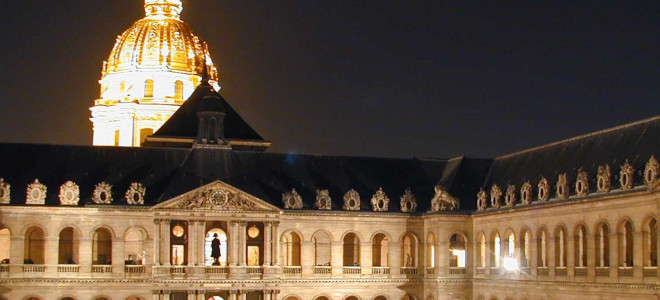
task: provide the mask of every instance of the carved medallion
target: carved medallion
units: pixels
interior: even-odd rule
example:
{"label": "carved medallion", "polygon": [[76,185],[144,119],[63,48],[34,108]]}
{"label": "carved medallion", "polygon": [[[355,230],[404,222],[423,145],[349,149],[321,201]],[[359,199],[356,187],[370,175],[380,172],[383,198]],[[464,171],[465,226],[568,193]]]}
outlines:
{"label": "carved medallion", "polygon": [[562,200],[567,199],[569,195],[567,173],[563,173],[558,175],[558,179],[556,185],[556,193],[557,199]]}
{"label": "carved medallion", "polygon": [[10,196],[10,189],[11,187],[9,183],[5,182],[3,178],[0,178],[0,204],[9,204],[11,199]]}
{"label": "carved medallion", "polygon": [[434,189],[435,189],[435,194],[432,200],[431,210],[435,212],[440,211],[453,211],[459,209],[459,203],[458,199],[454,197],[444,190],[441,186],[437,185]]}
{"label": "carved medallion", "polygon": [[79,186],[72,181],[68,181],[60,187],[59,200],[61,205],[78,205],[80,198]]}
{"label": "carved medallion", "polygon": [[589,188],[588,173],[581,168],[578,172],[575,184],[575,191],[577,196],[579,196],[583,197],[588,195],[589,193]]}
{"label": "carved medallion", "polygon": [[139,205],[144,204],[144,197],[146,192],[146,188],[140,183],[136,182],[133,182],[127,191],[125,197],[127,203],[133,205]]}
{"label": "carved medallion", "polygon": [[628,190],[633,188],[634,186],[634,169],[627,159],[624,164],[624,165],[621,166],[620,172],[620,176],[619,180],[621,187],[622,190]]}
{"label": "carved medallion", "polygon": [[417,203],[416,197],[415,196],[409,188],[407,188],[404,194],[400,198],[400,203],[401,211],[404,212],[412,212],[416,211]]}
{"label": "carved medallion", "polygon": [[297,192],[294,187],[291,192],[286,193],[282,194],[282,200],[284,204],[285,209],[301,209],[303,206],[302,198]]}
{"label": "carved medallion", "polygon": [[329,195],[329,191],[327,190],[317,190],[317,192],[315,204],[315,208],[316,208],[320,210],[330,210],[332,209],[332,205],[331,198]]}
{"label": "carved medallion", "polygon": [[27,188],[26,200],[26,204],[42,205],[45,204],[45,200],[47,191],[47,187],[41,183],[36,178],[33,183],[29,184]]}
{"label": "carved medallion", "polygon": [[371,199],[371,203],[373,211],[388,211],[389,206],[389,202],[390,200],[386,194],[382,189],[383,188],[379,188],[379,190],[373,195]]}
{"label": "carved medallion", "polygon": [[529,181],[525,181],[521,187],[520,191],[521,199],[521,204],[531,204],[532,200],[532,186],[530,182]]}
{"label": "carved medallion", "polygon": [[501,207],[501,201],[502,191],[500,187],[496,184],[494,184],[491,188],[490,194],[491,206],[493,208],[497,208]]}
{"label": "carved medallion", "polygon": [[516,186],[513,184],[508,184],[505,196],[505,205],[508,207],[512,207],[515,205],[516,199]]}
{"label": "carved medallion", "polygon": [[549,199],[549,184],[546,178],[542,177],[541,178],[538,185],[538,192],[537,197],[538,201],[543,202],[548,201]]}
{"label": "carved medallion", "polygon": [[99,182],[95,187],[92,197],[92,201],[97,204],[108,204],[112,203],[113,200],[112,195],[112,186],[110,185],[106,182]]}
{"label": "carved medallion", "polygon": [[597,191],[600,192],[609,192],[611,188],[611,173],[610,166],[607,164],[598,167],[597,182]]}
{"label": "carved medallion", "polygon": [[343,207],[344,210],[355,211],[360,210],[360,197],[358,192],[353,189],[351,189],[345,194],[343,198],[344,202]]}
{"label": "carved medallion", "polygon": [[482,189],[481,188],[477,195],[477,206],[479,211],[483,211],[487,209],[487,200],[488,196],[486,192]]}
{"label": "carved medallion", "polygon": [[644,174],[644,181],[647,186],[651,187],[657,184],[658,182],[658,175],[660,172],[660,165],[654,156],[651,156],[649,160],[646,164]]}

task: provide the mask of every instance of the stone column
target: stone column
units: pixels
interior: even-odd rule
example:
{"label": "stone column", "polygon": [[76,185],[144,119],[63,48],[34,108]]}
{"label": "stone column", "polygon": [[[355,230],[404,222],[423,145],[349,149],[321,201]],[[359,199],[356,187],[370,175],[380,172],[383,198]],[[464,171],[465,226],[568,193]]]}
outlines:
{"label": "stone column", "polygon": [[58,260],[59,256],[59,236],[50,236],[44,238],[44,263],[46,267],[45,273],[50,274],[57,274],[57,266],[59,262]]}
{"label": "stone column", "polygon": [[555,250],[556,245],[558,242],[554,235],[550,236],[548,233],[547,238],[547,243],[546,241],[547,249],[547,258],[548,272],[548,276],[553,276],[555,275],[555,271],[556,261],[559,259],[555,256],[558,255]]}
{"label": "stone column", "polygon": [[113,274],[118,274],[120,275],[124,273],[125,257],[125,240],[122,238],[113,238],[112,241],[111,257],[112,269]]}
{"label": "stone column", "polygon": [[161,265],[169,266],[171,264],[170,255],[170,220],[161,220],[160,225],[160,242],[161,240],[160,247],[160,257]]}
{"label": "stone column", "polygon": [[591,279],[595,277],[596,256],[596,251],[595,238],[594,234],[587,234],[585,238],[586,238],[586,250],[585,248],[587,260],[586,262],[587,264],[587,276]]}
{"label": "stone column", "polygon": [[609,256],[610,278],[614,278],[618,277],[619,255],[618,242],[619,244],[619,236],[616,232],[616,228],[610,229],[609,244]]}
{"label": "stone column", "polygon": [[156,290],[154,291],[152,291],[152,299],[155,300],[160,300],[160,292]]}
{"label": "stone column", "polygon": [[270,290],[264,290],[263,292],[264,300],[271,300],[272,298],[272,291]]}
{"label": "stone column", "polygon": [[280,290],[273,290],[272,295],[272,300],[278,300],[279,298],[279,296]]}
{"label": "stone column", "polygon": [[22,236],[11,236],[10,253],[10,273],[23,273],[22,265],[24,261],[24,256],[25,238]]}
{"label": "stone column", "polygon": [[81,237],[79,243],[79,255],[80,273],[91,273],[92,263],[92,244],[93,240],[89,237]]}
{"label": "stone column", "polygon": [[237,300],[237,295],[238,291],[236,290],[230,290],[229,293],[229,300]]}
{"label": "stone column", "polygon": [[280,250],[280,241],[279,226],[280,222],[278,221],[274,221],[273,223],[272,234],[271,240],[273,241],[272,253],[273,263],[276,267],[281,265]]}
{"label": "stone column", "polygon": [[434,254],[434,276],[432,277],[437,277],[440,272],[440,265],[439,267],[440,261],[439,259],[440,255],[440,246],[437,239],[438,234],[437,236],[434,232],[434,250],[433,248]]}
{"label": "stone column", "polygon": [[304,279],[307,276],[312,276],[313,272],[315,260],[314,249],[314,242],[310,241],[301,241],[301,259],[302,275]]}
{"label": "stone column", "polygon": [[247,291],[245,290],[240,290],[238,294],[239,298],[239,300],[247,300]]}
{"label": "stone column", "polygon": [[197,230],[195,224],[198,222],[195,220],[189,220],[187,224],[187,250],[186,257],[187,255],[188,266],[192,266],[196,265],[196,259],[195,255],[198,244],[197,235]]}
{"label": "stone column", "polygon": [[334,275],[338,275],[342,274],[343,266],[343,245],[341,241],[331,241],[331,258],[332,274]]}
{"label": "stone column", "polygon": [[372,242],[363,242],[361,243],[360,244],[360,256],[359,260],[362,274],[371,274],[372,270],[371,271],[373,261],[372,260]]}
{"label": "stone column", "polygon": [[197,299],[196,295],[196,291],[194,290],[190,290],[188,291],[187,292],[187,300],[197,300],[196,297]]}
{"label": "stone column", "polygon": [[272,265],[271,264],[271,257],[272,241],[272,237],[271,233],[272,229],[272,223],[270,222],[264,222],[264,267]]}
{"label": "stone column", "polygon": [[531,232],[530,235],[530,253],[526,253],[529,259],[530,275],[535,276],[537,275],[538,259],[538,258],[541,254],[542,253],[537,253],[538,247],[538,237],[534,238],[531,238]]}
{"label": "stone column", "polygon": [[196,300],[208,300],[205,297],[205,291],[201,290],[198,290],[196,294]]}
{"label": "stone column", "polygon": [[574,276],[574,270],[577,265],[577,261],[575,259],[576,253],[580,250],[575,248],[575,239],[578,237],[575,235],[569,235],[567,232],[566,237],[566,242],[565,240],[566,246],[566,262],[567,276]]}
{"label": "stone column", "polygon": [[168,291],[163,291],[162,298],[164,300],[169,300],[171,299],[170,294],[172,292]]}
{"label": "stone column", "polygon": [[238,222],[236,221],[230,221],[229,224],[230,228],[229,229],[231,233],[230,234],[228,243],[229,243],[228,247],[229,255],[229,265],[231,266],[235,266],[237,265],[238,247]]}
{"label": "stone column", "polygon": [[[196,223],[197,231],[197,235],[196,235],[198,239],[196,255],[196,259],[195,263],[199,266],[204,266],[205,262],[205,252],[204,254],[205,249],[206,227],[206,222],[203,220],[198,220]],[[227,253],[222,254],[227,256]],[[204,291],[199,291],[202,292]]]}
{"label": "stone column", "polygon": [[449,248],[450,244],[448,240],[444,239],[439,239],[441,240],[437,243],[439,252],[438,253],[438,264],[439,276],[447,276],[449,272]]}
{"label": "stone column", "polygon": [[643,264],[644,266],[643,255],[644,250],[643,248],[644,244],[643,243],[643,229],[639,229],[633,232],[633,276],[636,278],[643,278]]}
{"label": "stone column", "polygon": [[161,233],[161,220],[159,219],[154,219],[153,222],[154,226],[153,241],[153,264],[156,266],[160,265],[161,259],[160,261],[161,249],[160,239]]}
{"label": "stone column", "polygon": [[238,254],[239,259],[239,263],[242,267],[247,265],[247,255],[246,232],[247,222],[243,221],[242,221],[240,222],[239,223],[239,256]]}
{"label": "stone column", "polygon": [[[394,241],[394,240],[389,243],[388,259],[390,263],[390,273],[393,275],[397,275],[401,273],[401,267],[406,263],[402,261],[401,244],[399,241]],[[343,256],[343,250],[342,253]]]}

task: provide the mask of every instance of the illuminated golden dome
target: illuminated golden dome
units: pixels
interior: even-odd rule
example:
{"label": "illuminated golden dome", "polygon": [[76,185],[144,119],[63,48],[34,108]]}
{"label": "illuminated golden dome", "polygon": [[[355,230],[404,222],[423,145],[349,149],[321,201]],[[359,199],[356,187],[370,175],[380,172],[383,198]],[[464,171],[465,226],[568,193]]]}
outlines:
{"label": "illuminated golden dome", "polygon": [[147,71],[164,70],[193,75],[202,76],[204,61],[209,67],[208,69],[211,81],[217,81],[217,72],[210,57],[207,45],[196,36],[188,25],[178,18],[183,8],[180,0],[145,0],[145,7],[146,17],[138,21],[121,35],[118,38],[108,59],[103,68],[103,76],[124,71]]}

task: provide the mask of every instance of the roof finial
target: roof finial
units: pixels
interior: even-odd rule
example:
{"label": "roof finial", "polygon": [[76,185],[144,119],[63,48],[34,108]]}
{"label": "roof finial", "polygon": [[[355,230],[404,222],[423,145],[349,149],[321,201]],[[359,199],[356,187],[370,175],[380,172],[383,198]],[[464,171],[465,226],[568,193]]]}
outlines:
{"label": "roof finial", "polygon": [[204,55],[203,68],[203,72],[201,82],[203,84],[209,85],[210,76],[209,75],[209,66],[207,63],[207,59],[206,55]]}
{"label": "roof finial", "polygon": [[183,9],[183,5],[181,0],[145,0],[145,12],[147,17],[154,16],[160,16],[174,18],[178,19]]}

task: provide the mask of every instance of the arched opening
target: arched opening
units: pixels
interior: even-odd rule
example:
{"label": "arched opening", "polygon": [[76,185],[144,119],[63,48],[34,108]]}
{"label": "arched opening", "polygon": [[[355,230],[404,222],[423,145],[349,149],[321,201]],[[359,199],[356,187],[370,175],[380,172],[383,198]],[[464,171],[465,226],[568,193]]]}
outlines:
{"label": "arched opening", "polygon": [[645,227],[644,234],[644,262],[645,266],[654,267],[658,267],[657,260],[657,230],[656,228],[657,222],[655,218],[651,218]]}
{"label": "arched opening", "polygon": [[60,300],[76,300],[74,298],[70,297],[62,297],[64,298],[60,298]]}
{"label": "arched opening", "polygon": [[347,297],[343,300],[360,300],[355,296],[348,296],[350,297]]}
{"label": "arched opening", "polygon": [[389,239],[384,234],[380,233],[374,236],[372,244],[372,266],[377,267],[385,267],[389,266]]}
{"label": "arched opening", "polygon": [[42,300],[40,298],[36,297],[29,297],[25,298],[25,300]]}
{"label": "arched opening", "polygon": [[[131,296],[131,297],[126,298],[126,300],[144,300],[139,297],[135,296]],[[224,299],[219,299],[222,300]]]}
{"label": "arched opening", "polygon": [[285,298],[283,299],[285,300],[299,300],[299,298],[294,296],[289,296]]}
{"label": "arched opening", "polygon": [[566,231],[563,227],[559,227],[555,232],[555,266],[562,268],[566,267],[567,263],[566,256],[567,250],[566,235]]}
{"label": "arched opening", "polygon": [[633,230],[632,223],[628,220],[624,222],[624,223],[621,229],[620,240],[620,265],[624,267],[629,267],[633,266],[633,249],[634,251],[633,242]]}
{"label": "arched opening", "polygon": [[416,298],[414,296],[407,294],[401,299],[404,300],[416,300]]}
{"label": "arched opening", "polygon": [[112,235],[106,228],[100,228],[95,231],[93,235],[92,258],[92,264],[97,265],[112,265]]}
{"label": "arched opening", "polygon": [[401,244],[402,249],[401,252],[402,256],[401,260],[404,264],[404,266],[408,268],[412,268],[417,267],[417,240],[410,234],[408,233],[403,236]]}
{"label": "arched opening", "polygon": [[466,240],[462,235],[458,234],[454,234],[450,237],[449,246],[449,266],[453,267],[466,268]]}
{"label": "arched opening", "polygon": [[388,299],[384,296],[381,295],[376,297],[372,300],[386,300]]}
{"label": "arched opening", "polygon": [[45,237],[44,232],[41,228],[35,227],[31,227],[26,231],[24,258],[25,258],[24,263],[27,264],[44,264],[45,254]]}
{"label": "arched opening", "polygon": [[324,296],[320,296],[316,298],[313,299],[316,300],[330,300],[328,297]]}
{"label": "arched opening", "polygon": [[94,300],[110,300],[106,297],[100,296],[101,297],[94,298]]}
{"label": "arched opening", "polygon": [[184,221],[176,220],[171,220],[170,223],[170,248],[169,246],[170,254],[170,265],[176,266],[187,265],[188,261],[187,253],[188,247],[188,222]]}
{"label": "arched opening", "polygon": [[507,239],[506,248],[507,257],[512,258],[515,256],[515,247],[516,249],[515,240],[515,235],[512,231],[508,236]]}
{"label": "arched opening", "polygon": [[331,260],[331,238],[326,232],[320,231],[315,234],[313,238],[314,245],[315,259],[315,266],[330,266]]}
{"label": "arched opening", "polygon": [[435,268],[435,238],[433,234],[429,233],[427,237],[427,242],[426,240],[427,245],[426,252],[427,264],[427,268]]}
{"label": "arched opening", "polygon": [[487,247],[486,238],[485,236],[482,232],[479,236],[478,241],[478,245],[477,249],[478,253],[477,258],[477,266],[481,268],[485,268],[486,266],[486,259]]}
{"label": "arched opening", "polygon": [[540,267],[548,267],[548,259],[547,255],[548,251],[548,240],[547,233],[544,229],[540,229],[538,234],[537,241],[537,266]]}
{"label": "arched opening", "polygon": [[360,241],[358,236],[354,233],[349,233],[344,236],[343,242],[343,266],[360,266]]}
{"label": "arched opening", "polygon": [[145,88],[144,97],[147,98],[152,98],[154,95],[154,81],[151,79],[147,79],[145,82]]}
{"label": "arched opening", "polygon": [[224,300],[222,297],[218,296],[212,296],[207,299],[208,300]]}
{"label": "arched opening", "polygon": [[525,229],[521,235],[521,239],[520,243],[521,247],[520,252],[520,266],[523,267],[529,267],[530,265],[531,247],[531,235],[529,231]]}
{"label": "arched opening", "polygon": [[183,97],[183,82],[178,80],[175,83],[175,90],[174,97],[177,99],[182,99]]}
{"label": "arched opening", "polygon": [[584,225],[578,225],[575,232],[574,239],[575,266],[576,267],[587,267],[587,254],[586,233],[586,229]]}
{"label": "arched opening", "polygon": [[301,266],[301,239],[299,235],[295,232],[290,231],[282,235],[282,262],[284,266]]}
{"label": "arched opening", "polygon": [[[204,247],[205,259],[204,264],[207,266],[227,266],[227,254],[228,238],[226,232],[220,228],[215,227],[208,230],[205,236],[205,243]],[[216,243],[213,241],[217,239]]]}
{"label": "arched opening", "polygon": [[498,268],[500,267],[501,253],[501,241],[500,237],[498,233],[495,233],[494,239],[493,240],[493,244],[491,252],[492,252],[491,261],[491,267]]}
{"label": "arched opening", "polygon": [[206,134],[207,134],[206,138],[209,143],[216,143],[217,132],[217,119],[213,117],[209,119],[208,129]]}
{"label": "arched opening", "polygon": [[0,264],[9,264],[10,262],[10,252],[11,236],[10,231],[6,228],[2,229],[0,229]]}
{"label": "arched opening", "polygon": [[125,240],[125,264],[130,265],[145,265],[146,247],[145,243],[146,239],[146,233],[138,229],[132,228],[126,233]]}
{"label": "arched opening", "polygon": [[141,129],[140,130],[140,145],[141,145],[145,142],[146,138],[154,133],[154,130],[151,128],[143,128]]}
{"label": "arched opening", "polygon": [[598,226],[595,234],[596,254],[596,267],[609,267],[609,235],[610,235],[608,226],[604,222]]}
{"label": "arched opening", "polygon": [[78,235],[75,230],[71,227],[67,227],[60,232],[59,237],[59,247],[58,264],[77,264],[79,260],[79,240]]}

